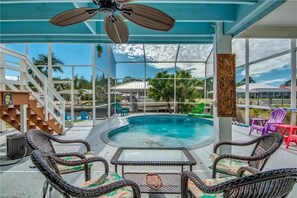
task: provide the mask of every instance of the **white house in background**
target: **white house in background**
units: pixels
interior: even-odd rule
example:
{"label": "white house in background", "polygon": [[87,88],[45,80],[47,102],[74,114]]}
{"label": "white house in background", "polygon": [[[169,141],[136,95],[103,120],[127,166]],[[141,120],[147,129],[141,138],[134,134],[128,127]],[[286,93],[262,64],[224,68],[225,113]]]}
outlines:
{"label": "white house in background", "polygon": [[[265,84],[257,83],[251,83],[250,82],[249,87],[250,98],[289,98],[290,96],[290,90]],[[245,84],[236,88],[237,96],[239,98],[244,98],[245,96],[245,88],[246,88]]]}
{"label": "white house in background", "polygon": [[[273,86],[259,83],[250,83],[249,86],[250,97],[259,98],[283,98],[290,97],[290,90],[285,89],[278,87]],[[245,84],[236,88],[237,95],[240,99],[241,98],[245,97]]]}
{"label": "white house in background", "polygon": [[[289,99],[290,97],[290,90],[288,89],[283,88],[269,85],[261,83],[249,83],[249,92],[250,98],[261,99]],[[245,88],[246,88],[245,84],[236,88],[237,98],[245,98]],[[214,91],[209,91],[208,93],[207,91],[208,97],[208,98],[212,98],[213,92]]]}
{"label": "white house in background", "polygon": [[148,82],[140,81],[133,81],[131,82],[118,85],[115,87],[111,87],[111,92],[113,93],[116,89],[116,92],[120,92],[124,96],[130,97],[130,102],[133,95],[138,99],[143,99],[144,93],[149,87]]}

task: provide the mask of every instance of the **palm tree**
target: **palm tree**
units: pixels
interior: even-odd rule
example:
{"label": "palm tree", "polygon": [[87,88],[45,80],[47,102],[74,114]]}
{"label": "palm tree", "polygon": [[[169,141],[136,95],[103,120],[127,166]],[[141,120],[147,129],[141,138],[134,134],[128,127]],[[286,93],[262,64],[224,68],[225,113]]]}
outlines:
{"label": "palm tree", "polygon": [[196,97],[197,98],[201,98],[202,96],[202,92],[197,88],[202,87],[203,87],[202,81],[195,79],[193,79],[191,74],[190,71],[185,70],[181,70],[176,72],[176,79],[177,77],[176,86],[176,99],[178,103],[177,108],[177,112],[179,112],[184,108],[188,108],[186,104],[183,104],[187,101],[188,102],[195,102]]}
{"label": "palm tree", "polygon": [[148,95],[151,99],[152,98],[157,101],[164,100],[167,102],[168,111],[171,113],[170,99],[171,100],[175,99],[174,98],[174,80],[173,76],[167,73],[167,71],[163,71],[156,74],[156,75],[153,79],[149,80],[149,83],[150,87],[148,90]]}
{"label": "palm tree", "polygon": [[[33,64],[39,66],[37,65],[41,65],[43,66],[48,65],[48,56],[47,56],[43,54],[39,54],[38,57],[39,58],[32,58],[32,60]],[[55,65],[52,68],[54,72],[59,72],[63,73],[63,71],[62,67],[56,65],[61,65],[65,64],[59,59],[55,57],[54,53],[52,53],[52,65]],[[45,75],[46,76],[48,76],[48,67],[37,67],[41,73]]]}
{"label": "palm tree", "polygon": [[[148,96],[153,99],[157,101],[163,100],[167,102],[168,111],[171,113],[170,101],[174,100],[174,74],[168,74],[167,71],[163,71],[156,74],[156,76],[152,79],[148,81],[150,86],[148,90]],[[201,96],[200,90],[199,92],[198,87],[202,86],[202,81],[197,80],[192,78],[191,72],[185,70],[181,70],[176,72],[176,79],[177,77],[176,86],[176,101],[178,102],[177,111],[178,113],[180,110],[180,103],[189,102],[194,102],[196,98]]]}
{"label": "palm tree", "polygon": [[[238,81],[237,86],[240,86],[245,84],[245,78],[243,79],[239,82]],[[256,81],[251,77],[249,77],[249,83],[256,83]]]}

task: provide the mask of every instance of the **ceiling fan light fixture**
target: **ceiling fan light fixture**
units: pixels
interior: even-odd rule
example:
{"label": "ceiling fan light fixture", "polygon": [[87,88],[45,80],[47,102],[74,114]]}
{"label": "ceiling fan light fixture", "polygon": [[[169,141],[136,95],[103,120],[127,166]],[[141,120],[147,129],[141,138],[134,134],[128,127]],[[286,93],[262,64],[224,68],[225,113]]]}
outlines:
{"label": "ceiling fan light fixture", "polygon": [[175,20],[165,13],[157,9],[148,6],[137,4],[125,4],[134,0],[93,0],[93,3],[99,7],[98,9],[90,8],[78,8],[66,11],[59,14],[53,17],[49,22],[55,25],[60,26],[66,26],[76,24],[87,20],[91,18],[100,12],[104,13],[106,16],[104,20],[104,24],[105,32],[113,42],[118,43],[123,43],[128,42],[129,33],[128,28],[126,24],[122,18],[114,14],[116,11],[120,11],[123,16],[130,21],[138,25],[149,29],[161,31],[168,31],[174,27]]}

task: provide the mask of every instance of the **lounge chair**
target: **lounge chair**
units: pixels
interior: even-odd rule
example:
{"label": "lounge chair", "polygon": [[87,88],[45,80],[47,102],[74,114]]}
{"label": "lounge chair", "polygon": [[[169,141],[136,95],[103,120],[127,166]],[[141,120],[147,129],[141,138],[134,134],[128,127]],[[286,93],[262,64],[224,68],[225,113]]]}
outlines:
{"label": "lounge chair", "polygon": [[278,124],[282,124],[286,116],[286,112],[287,113],[284,109],[280,108],[278,108],[272,112],[271,117],[270,119],[256,118],[252,118],[252,121],[250,130],[249,135],[250,135],[253,130],[256,130],[257,132],[261,132],[262,135],[266,134],[270,131],[272,132],[276,132],[277,130],[277,126]]}
{"label": "lounge chair", "polygon": [[[65,120],[67,121],[71,121],[71,117],[70,114],[66,113],[65,114]],[[78,117],[76,116],[74,116],[74,120],[77,120]]]}
{"label": "lounge chair", "polygon": [[192,109],[192,112],[187,114],[190,116],[201,118],[213,118],[213,115],[209,114],[207,114],[203,113],[205,108],[205,103],[200,103],[198,104],[196,109]]}
{"label": "lounge chair", "polygon": [[119,114],[124,115],[122,116],[129,114],[129,109],[127,108],[123,108],[122,109],[121,104],[117,103],[115,103],[116,109],[116,113]]}
{"label": "lounge chair", "polygon": [[[248,167],[244,167],[238,171],[238,177],[229,178],[209,179],[203,179],[203,180],[196,175],[192,172],[188,171],[184,171],[181,176],[181,198],[193,197],[200,198],[214,197],[237,198],[253,198],[257,197],[266,198],[284,198],[288,196],[293,187],[296,183],[297,179],[297,168],[289,168],[272,170],[263,172],[259,172],[258,170]],[[242,172],[248,171],[254,174],[242,177]]]}
{"label": "lounge chair", "polygon": [[80,114],[81,120],[88,120],[89,118],[88,113],[85,111],[81,111]]}
{"label": "lounge chair", "polygon": [[206,103],[200,103],[198,104],[196,109],[193,108],[192,110],[192,114],[202,114],[204,112],[205,104]]}
{"label": "lounge chair", "polygon": [[[40,172],[45,176],[46,180],[46,185],[50,184],[54,188],[59,192],[66,198],[75,197],[122,197],[129,198],[131,197],[140,198],[140,192],[139,188],[135,182],[127,180],[122,179],[119,175],[113,172],[109,172],[108,162],[104,159],[100,157],[94,157],[70,162],[57,157],[51,152],[45,152],[41,150],[34,150],[31,155],[31,159]],[[105,169],[105,173],[100,177],[95,179],[89,180],[85,182],[79,187],[73,185],[64,180],[59,173],[59,171],[56,167],[60,165],[65,166],[84,166],[87,173],[87,168],[89,163],[99,162],[103,163]],[[45,197],[46,193],[42,196]],[[47,186],[43,187],[47,189]]]}
{"label": "lounge chair", "polygon": [[66,121],[70,121],[71,120],[71,116],[67,113],[65,111],[65,119]]}
{"label": "lounge chair", "polygon": [[[240,167],[245,166],[255,168],[259,170],[263,169],[271,155],[280,147],[283,141],[283,136],[279,133],[271,133],[257,138],[251,141],[243,143],[233,142],[223,142],[219,143],[214,146],[214,152],[211,157],[211,163],[210,167],[213,170],[212,175],[213,178],[216,178],[216,173],[218,172],[226,174],[235,176],[237,172]],[[238,146],[247,146],[255,144],[255,146],[250,156],[246,156],[229,154],[225,154],[221,155],[217,154],[218,148],[223,145]]]}

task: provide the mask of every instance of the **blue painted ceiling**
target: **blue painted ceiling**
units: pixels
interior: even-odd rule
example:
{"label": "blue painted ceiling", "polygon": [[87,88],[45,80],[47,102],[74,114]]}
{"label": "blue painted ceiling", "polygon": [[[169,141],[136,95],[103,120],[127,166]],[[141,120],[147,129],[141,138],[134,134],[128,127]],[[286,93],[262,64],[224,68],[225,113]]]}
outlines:
{"label": "blue painted ceiling", "polygon": [[[129,43],[180,43],[212,43],[213,36],[215,32],[214,24],[220,22],[224,24],[224,32],[235,36],[244,30],[284,2],[284,0],[135,0],[131,3],[147,5],[162,10],[176,20],[175,27],[168,32],[161,32],[147,29],[134,24],[126,20],[129,30]],[[0,30],[2,43],[21,42],[52,42],[105,43],[111,42],[105,33],[103,24],[104,14],[97,15],[86,22],[66,27],[58,27],[53,25],[48,22],[50,18],[61,12],[79,7],[95,7],[91,0],[1,0],[0,5]]]}

